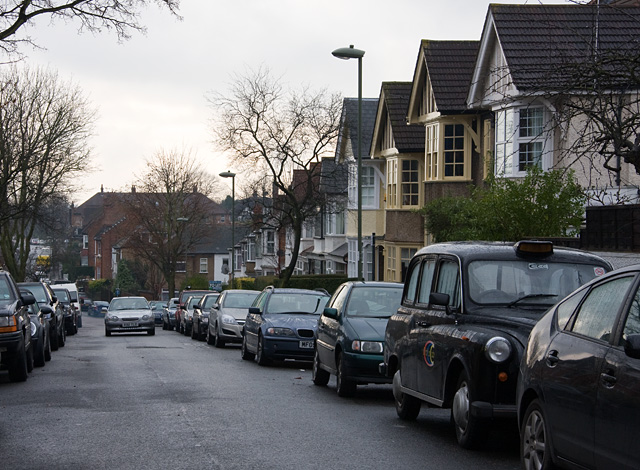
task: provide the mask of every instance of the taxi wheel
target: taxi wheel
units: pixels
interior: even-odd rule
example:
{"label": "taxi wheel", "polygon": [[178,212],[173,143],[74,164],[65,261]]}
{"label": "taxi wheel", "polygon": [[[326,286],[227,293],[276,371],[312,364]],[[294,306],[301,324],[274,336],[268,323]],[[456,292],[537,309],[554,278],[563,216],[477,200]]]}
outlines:
{"label": "taxi wheel", "polygon": [[320,363],[319,356],[317,350],[315,352],[312,370],[312,379],[314,384],[320,386],[325,386],[329,383],[330,375],[326,370],[320,368],[319,363]]}
{"label": "taxi wheel", "polygon": [[346,371],[346,365],[343,359],[342,353],[339,353],[337,360],[337,392],[339,396],[344,397],[352,397],[356,394],[357,386],[356,382],[348,378]]}
{"label": "taxi wheel", "polygon": [[394,375],[393,380],[393,391],[394,399],[397,415],[402,419],[408,421],[412,421],[416,419],[421,409],[421,401],[415,397],[404,393],[400,390],[401,380],[400,370],[397,370]]}
{"label": "taxi wheel", "polygon": [[470,413],[470,404],[472,401],[472,392],[466,372],[462,372],[458,380],[457,390],[454,396],[451,413],[451,417],[452,421],[455,426],[456,436],[460,446],[467,449],[471,449],[476,447],[481,435],[482,421]]}
{"label": "taxi wheel", "polygon": [[555,468],[552,461],[551,456],[552,452],[551,448],[550,435],[547,429],[547,423],[542,409],[538,400],[534,400],[528,407],[525,413],[520,435],[520,446],[522,467],[526,470],[550,470]]}
{"label": "taxi wheel", "polygon": [[244,335],[243,338],[241,346],[241,356],[243,360],[247,360],[249,361],[254,359],[255,355],[247,350],[246,342],[246,338]]}

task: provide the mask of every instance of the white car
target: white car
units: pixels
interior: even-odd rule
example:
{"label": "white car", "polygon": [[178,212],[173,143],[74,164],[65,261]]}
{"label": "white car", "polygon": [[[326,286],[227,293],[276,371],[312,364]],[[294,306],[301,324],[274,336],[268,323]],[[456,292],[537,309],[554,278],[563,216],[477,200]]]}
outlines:
{"label": "white car", "polygon": [[145,332],[149,335],[155,335],[155,317],[147,300],[143,297],[116,297],[111,300],[105,318],[105,335],[110,337],[113,332]]}
{"label": "white car", "polygon": [[242,331],[249,308],[254,300],[260,293],[260,291],[231,289],[223,291],[211,309],[209,317],[209,326],[207,332],[207,343],[219,347],[224,347],[226,343],[242,343]]}

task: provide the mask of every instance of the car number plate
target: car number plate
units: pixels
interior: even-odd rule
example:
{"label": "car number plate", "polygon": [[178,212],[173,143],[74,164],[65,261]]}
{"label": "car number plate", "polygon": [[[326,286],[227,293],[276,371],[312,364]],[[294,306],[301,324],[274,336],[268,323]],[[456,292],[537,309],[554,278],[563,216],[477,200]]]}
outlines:
{"label": "car number plate", "polygon": [[300,341],[299,343],[299,347],[302,349],[313,349],[314,347],[314,341],[310,340],[312,341]]}
{"label": "car number plate", "polygon": [[136,322],[123,322],[123,327],[138,327],[138,323]]}

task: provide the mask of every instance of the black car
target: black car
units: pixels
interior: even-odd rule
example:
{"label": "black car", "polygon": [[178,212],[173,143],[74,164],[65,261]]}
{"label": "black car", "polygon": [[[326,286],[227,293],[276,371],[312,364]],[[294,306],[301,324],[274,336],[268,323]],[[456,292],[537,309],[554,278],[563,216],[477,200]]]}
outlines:
{"label": "black car", "polygon": [[[31,322],[31,337],[33,352],[33,362],[35,367],[43,367],[47,361],[50,361],[52,357],[51,352],[49,319],[49,315],[43,313],[34,297],[34,303],[27,306]],[[32,295],[29,291],[21,290],[21,295]]]}
{"label": "black car", "polygon": [[19,289],[24,289],[30,291],[39,305],[41,310],[45,315],[49,315],[50,327],[50,335],[51,349],[55,351],[64,346],[66,339],[66,330],[64,322],[64,314],[62,305],[58,300],[50,286],[43,282],[22,282],[18,283]]}
{"label": "black car", "polygon": [[385,330],[388,320],[398,309],[402,295],[403,285],[398,283],[382,282],[350,282],[340,285],[332,296],[319,319],[316,335],[316,344],[313,368],[313,382],[317,385],[323,386],[327,384],[331,374],[336,375],[337,392],[339,396],[353,396],[356,392],[358,384],[377,383],[390,383],[391,379],[379,373],[378,366],[383,359],[383,345]]}
{"label": "black car", "polygon": [[70,292],[65,288],[61,288],[54,285],[52,289],[63,309],[64,315],[64,323],[66,330],[66,336],[77,334],[79,325],[78,318],[79,313],[76,309],[72,301]]}
{"label": "black car", "polygon": [[273,360],[282,360],[289,359],[311,361],[314,355],[315,339],[318,318],[330,298],[326,291],[289,288],[276,288],[269,286],[258,295],[249,309],[243,329],[243,337],[241,351],[241,357],[245,360],[252,360],[256,358],[259,365],[268,365]]}
{"label": "black car", "polygon": [[546,310],[584,283],[604,274],[611,269],[610,263],[596,256],[582,251],[555,247],[552,243],[523,241],[518,243],[466,242],[434,244],[420,250],[412,259],[408,268],[401,306],[388,322],[385,334],[384,362],[380,370],[393,378],[393,389],[397,414],[404,419],[416,419],[423,401],[435,407],[450,408],[458,443],[465,448],[477,446],[490,420],[496,418],[516,419],[516,386],[520,361],[530,331]]}
{"label": "black car", "polygon": [[220,295],[220,293],[209,293],[202,297],[198,303],[194,305],[192,322],[191,335],[192,339],[204,340],[206,337],[209,324],[209,318],[211,309]]}
{"label": "black car", "polygon": [[31,319],[29,315],[28,306],[34,303],[35,299],[32,295],[20,293],[17,286],[9,273],[4,271],[0,271],[0,364],[2,368],[8,370],[10,380],[15,382],[20,381],[26,381],[29,372],[33,371],[33,352]]}
{"label": "black car", "polygon": [[610,273],[595,280],[581,288],[549,311],[532,330],[521,364],[518,388],[518,413],[521,432],[521,457],[524,469],[549,469],[554,464],[568,468],[603,469],[639,469],[637,442],[640,428],[640,264]]}

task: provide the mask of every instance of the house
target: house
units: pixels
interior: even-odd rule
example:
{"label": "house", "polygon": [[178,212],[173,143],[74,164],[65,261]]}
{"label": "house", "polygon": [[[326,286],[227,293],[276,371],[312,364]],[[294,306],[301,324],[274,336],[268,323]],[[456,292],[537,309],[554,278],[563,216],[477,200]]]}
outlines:
{"label": "house", "polygon": [[[528,168],[535,166],[543,170],[558,169],[572,169],[581,185],[589,189],[592,202],[609,203],[620,201],[633,202],[637,201],[640,179],[633,167],[606,149],[612,142],[603,143],[594,125],[603,124],[598,119],[619,111],[622,116],[637,115],[637,80],[631,88],[624,78],[620,81],[608,81],[604,94],[597,94],[599,83],[605,75],[620,72],[615,63],[598,62],[603,58],[613,59],[627,53],[637,54],[640,37],[640,8],[624,6],[627,2],[601,2],[588,5],[489,5],[467,96],[468,109],[483,113],[482,127],[495,136],[493,142],[484,142],[487,155],[491,155],[491,169],[497,177],[515,178],[524,176]],[[618,137],[636,139],[638,125],[634,124],[628,130],[629,134]],[[629,97],[626,110],[616,98]],[[585,119],[586,114],[592,114],[597,119]]]}

